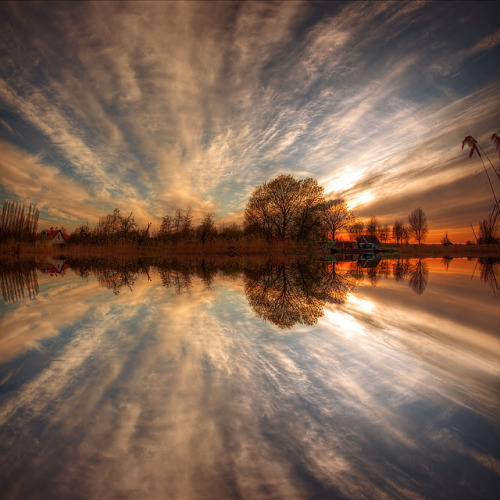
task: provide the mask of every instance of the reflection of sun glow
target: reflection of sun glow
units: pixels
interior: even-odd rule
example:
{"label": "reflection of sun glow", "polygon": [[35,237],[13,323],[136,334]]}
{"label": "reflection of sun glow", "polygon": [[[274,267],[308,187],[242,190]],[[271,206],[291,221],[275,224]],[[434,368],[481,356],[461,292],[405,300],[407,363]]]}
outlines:
{"label": "reflection of sun glow", "polygon": [[358,310],[362,310],[366,313],[370,313],[374,311],[375,309],[375,305],[373,301],[365,299],[360,298],[353,294],[349,294],[349,302],[355,306]]}
{"label": "reflection of sun glow", "polygon": [[358,336],[368,336],[367,332],[363,325],[358,322],[353,316],[336,310],[334,311],[325,309],[323,318],[319,322],[324,325],[329,327],[340,333],[345,337],[350,338]]}

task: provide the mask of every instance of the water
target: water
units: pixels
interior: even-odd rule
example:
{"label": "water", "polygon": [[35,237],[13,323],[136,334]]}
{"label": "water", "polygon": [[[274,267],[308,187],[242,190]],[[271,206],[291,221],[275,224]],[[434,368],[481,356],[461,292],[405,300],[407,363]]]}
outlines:
{"label": "water", "polygon": [[159,268],[141,262],[107,268],[93,264],[55,262],[37,270],[27,263],[1,267],[3,299],[0,303],[0,489],[3,499],[170,499],[499,498],[500,485],[500,305],[498,259],[431,259],[330,263],[165,263]]}

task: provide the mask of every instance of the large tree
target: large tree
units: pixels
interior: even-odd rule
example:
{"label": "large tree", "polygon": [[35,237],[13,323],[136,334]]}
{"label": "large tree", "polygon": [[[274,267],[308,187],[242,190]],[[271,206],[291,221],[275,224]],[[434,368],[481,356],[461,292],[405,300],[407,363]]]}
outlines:
{"label": "large tree", "polygon": [[257,233],[267,239],[277,237],[283,240],[290,237],[294,237],[298,239],[304,239],[310,235],[318,221],[316,214],[320,206],[324,202],[323,193],[323,188],[318,185],[316,180],[310,178],[299,180],[290,175],[283,174],[255,188],[246,206],[244,218],[245,229],[249,232]]}
{"label": "large tree", "polygon": [[422,208],[419,207],[412,212],[408,217],[409,225],[409,230],[410,236],[414,237],[420,246],[421,241],[425,239],[427,235],[429,228],[426,216]]}
{"label": "large tree", "polygon": [[328,233],[330,233],[332,240],[335,240],[335,233],[340,230],[349,228],[354,221],[355,217],[352,211],[348,207],[347,203],[342,199],[336,199],[325,202],[323,210],[321,212],[321,216],[323,224]]}

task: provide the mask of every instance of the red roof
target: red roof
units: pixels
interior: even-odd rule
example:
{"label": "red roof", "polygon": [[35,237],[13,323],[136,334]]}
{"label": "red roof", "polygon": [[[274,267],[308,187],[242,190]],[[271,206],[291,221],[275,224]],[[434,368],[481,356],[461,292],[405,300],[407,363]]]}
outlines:
{"label": "red roof", "polygon": [[41,233],[42,236],[45,236],[45,239],[50,240],[54,239],[57,235],[59,233],[61,233],[62,237],[66,240],[69,236],[68,235],[63,233],[60,229],[46,229],[48,230],[43,230]]}

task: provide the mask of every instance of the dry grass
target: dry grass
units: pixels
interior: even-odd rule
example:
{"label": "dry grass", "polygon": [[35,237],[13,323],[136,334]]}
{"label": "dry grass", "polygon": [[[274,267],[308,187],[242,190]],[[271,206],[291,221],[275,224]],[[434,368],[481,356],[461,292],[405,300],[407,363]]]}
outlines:
{"label": "dry grass", "polygon": [[[182,259],[199,260],[206,259],[215,260],[231,258],[283,259],[288,260],[303,256],[319,258],[325,253],[319,245],[303,245],[288,243],[274,243],[270,245],[263,240],[246,241],[232,242],[216,241],[208,242],[204,245],[199,242],[195,243],[164,244],[156,242],[140,246],[136,243],[126,242],[120,242],[115,244],[97,245],[76,244],[64,246],[50,246],[42,244],[0,244],[0,258],[18,260],[70,259],[77,260],[95,259],[118,262],[139,259],[163,260]],[[500,245],[469,245],[455,244],[446,246],[437,244],[421,245],[393,245],[388,248],[398,253],[386,253],[381,255],[388,257],[399,255],[403,257],[500,257]]]}
{"label": "dry grass", "polygon": [[253,257],[264,256],[272,259],[276,257],[289,258],[299,255],[310,255],[314,253],[320,254],[320,249],[316,247],[286,243],[277,243],[269,244],[263,240],[232,242],[214,241],[203,244],[199,242],[194,243],[164,244],[158,242],[142,245],[130,242],[120,242],[112,244],[99,245],[74,244],[62,246],[51,246],[40,244],[35,245],[27,244],[0,244],[0,257],[5,258],[28,259],[32,258],[39,259],[47,258],[66,259],[102,259],[125,260],[141,258],[170,259],[174,258],[199,259],[210,257]]}
{"label": "dry grass", "polygon": [[407,245],[393,246],[399,250],[399,254],[404,257],[443,257],[447,256],[452,257],[500,257],[500,245],[481,245],[473,244],[471,245],[457,244],[448,245],[434,244],[422,245]]}

